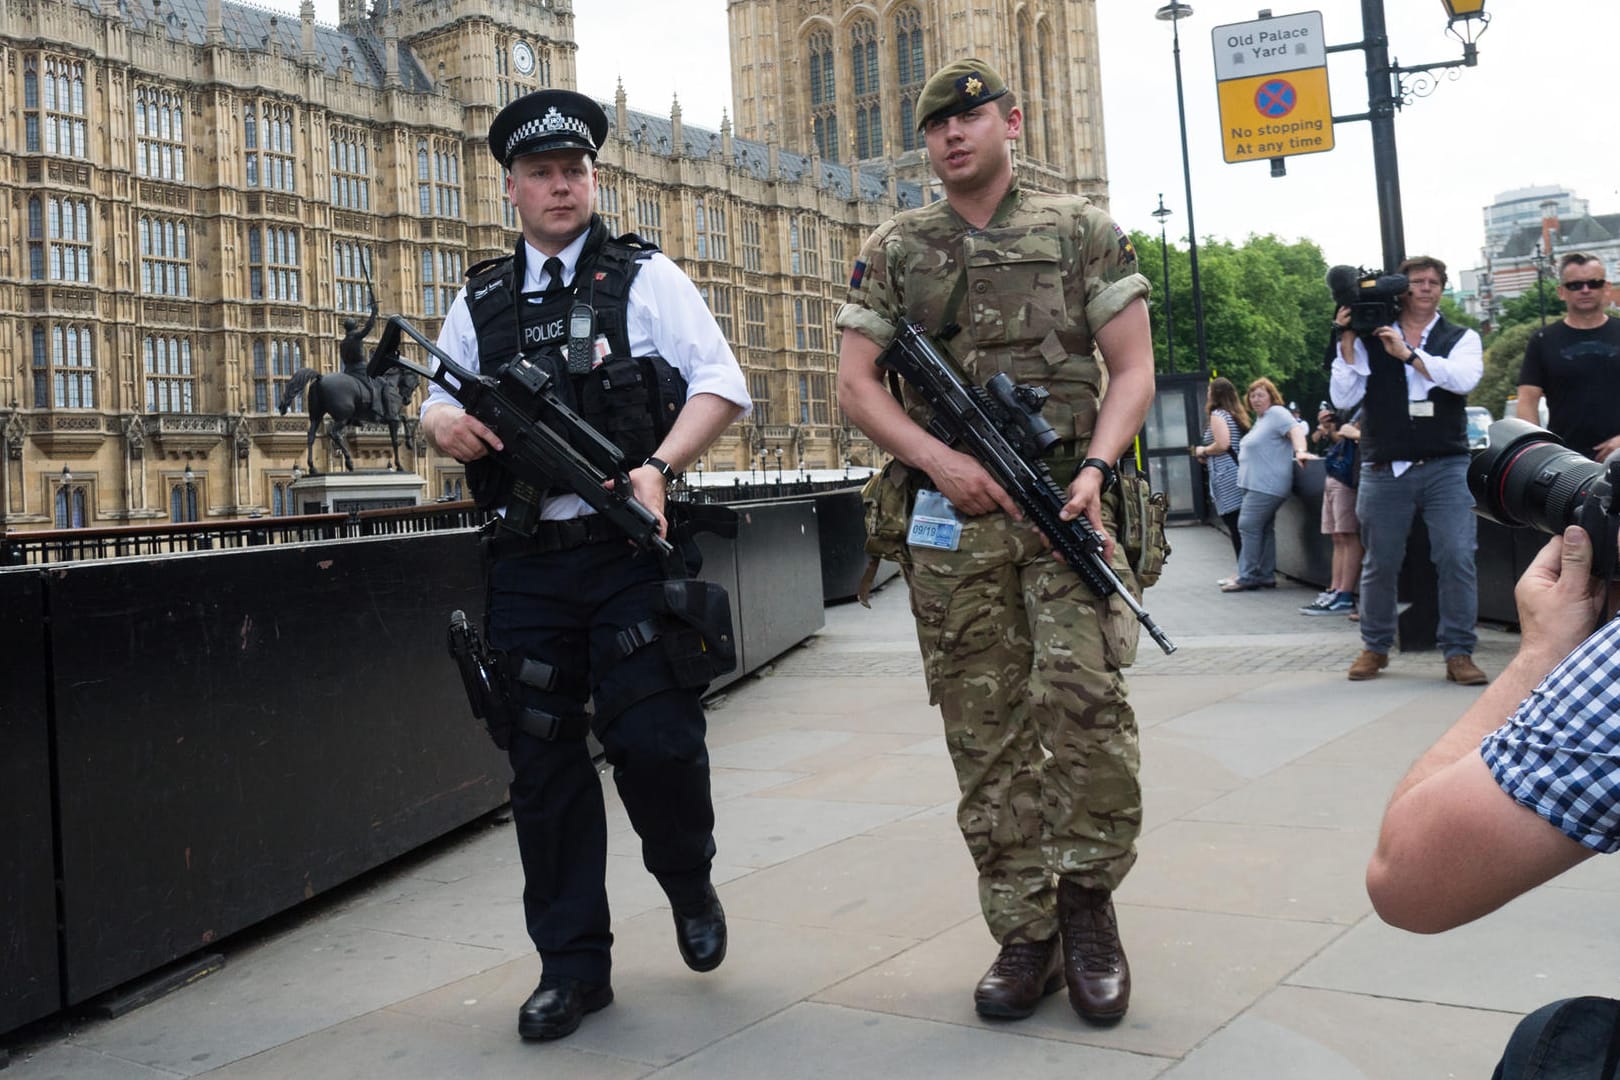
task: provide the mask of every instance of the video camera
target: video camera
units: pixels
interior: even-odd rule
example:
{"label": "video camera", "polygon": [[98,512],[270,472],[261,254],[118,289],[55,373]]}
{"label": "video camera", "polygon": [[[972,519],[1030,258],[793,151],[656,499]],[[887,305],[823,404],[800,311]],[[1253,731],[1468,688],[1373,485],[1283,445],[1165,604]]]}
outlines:
{"label": "video camera", "polygon": [[1349,328],[1358,334],[1367,335],[1394,322],[1398,316],[1400,300],[1409,288],[1408,276],[1398,273],[1371,272],[1345,265],[1337,265],[1327,271],[1326,282],[1338,307],[1348,308],[1350,312]]}
{"label": "video camera", "polygon": [[1472,457],[1467,476],[1477,515],[1510,527],[1532,527],[1551,535],[1560,535],[1570,525],[1580,525],[1593,545],[1593,577],[1617,579],[1617,531],[1620,527],[1620,507],[1613,496],[1620,483],[1620,459],[1607,467],[1565,447],[1556,435],[1519,418],[1505,418],[1490,425],[1488,447]]}

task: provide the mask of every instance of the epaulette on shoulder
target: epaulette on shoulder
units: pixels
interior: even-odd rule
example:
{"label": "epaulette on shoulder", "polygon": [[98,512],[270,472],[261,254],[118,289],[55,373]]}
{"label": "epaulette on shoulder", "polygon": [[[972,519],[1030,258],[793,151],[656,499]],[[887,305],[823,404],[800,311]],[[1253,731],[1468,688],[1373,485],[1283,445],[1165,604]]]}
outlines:
{"label": "epaulette on shoulder", "polygon": [[612,242],[639,252],[655,252],[660,250],[657,244],[644,239],[637,234],[630,232],[614,238]]}
{"label": "epaulette on shoulder", "polygon": [[508,263],[513,259],[513,255],[507,254],[478,262],[466,270],[466,278],[470,280],[491,270],[503,263]]}

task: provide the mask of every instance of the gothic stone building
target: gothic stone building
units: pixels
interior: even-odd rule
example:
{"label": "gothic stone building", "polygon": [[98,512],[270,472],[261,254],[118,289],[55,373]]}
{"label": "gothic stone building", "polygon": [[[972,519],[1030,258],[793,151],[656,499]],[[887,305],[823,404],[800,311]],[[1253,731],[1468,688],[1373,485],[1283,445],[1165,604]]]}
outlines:
{"label": "gothic stone building", "polygon": [[[538,87],[576,85],[572,0],[383,0],[372,10],[340,0],[339,26],[316,25],[309,0],[298,18],[216,0],[7,0],[0,8],[0,96],[8,103],[0,156],[0,530],[152,522],[292,512],[289,487],[304,456],[307,417],[277,411],[283,387],[300,366],[335,372],[342,320],[367,308],[367,267],[382,308],[435,335],[468,265],[511,249],[517,225],[484,140],[489,120],[511,98]],[[843,420],[833,394],[837,343],[831,324],[860,241],[895,209],[932,197],[906,111],[926,70],[956,55],[986,55],[1038,90],[1025,101],[1033,125],[1021,166],[1040,186],[1100,193],[1104,186],[1091,0],[965,6],[925,0],[881,4],[736,0],[731,4],[737,133],[684,126],[677,103],[665,117],[629,111],[622,92],[608,107],[613,130],[600,158],[600,209],[610,226],[655,240],[691,274],[738,353],[757,407],[705,456],[708,470],[743,469],[764,450],[793,468],[872,463],[877,451]],[[426,498],[461,493],[461,466],[419,445],[405,464],[426,478]],[[392,456],[382,427],[351,437],[360,467],[382,468]]]}

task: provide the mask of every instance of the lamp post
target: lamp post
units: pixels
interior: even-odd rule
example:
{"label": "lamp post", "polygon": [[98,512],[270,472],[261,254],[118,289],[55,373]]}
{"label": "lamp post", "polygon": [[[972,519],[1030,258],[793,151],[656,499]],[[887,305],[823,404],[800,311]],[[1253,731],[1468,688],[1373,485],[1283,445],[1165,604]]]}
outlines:
{"label": "lamp post", "polygon": [[1543,253],[1542,244],[1538,242],[1535,246],[1532,258],[1536,276],[1539,318],[1541,327],[1545,327],[1547,320],[1546,302],[1544,292],[1545,271],[1550,261],[1550,255]]}
{"label": "lamp post", "polygon": [[703,474],[704,470],[703,459],[700,457],[695,463],[695,469],[697,476],[697,487],[702,490],[703,484]]}
{"label": "lamp post", "polygon": [[64,464],[61,471],[60,478],[61,487],[67,488],[72,484],[73,478],[70,468],[67,464]]}
{"label": "lamp post", "polygon": [[195,474],[189,461],[184,470],[182,479],[185,487],[184,513],[186,521],[194,521],[198,519],[195,490]]}
{"label": "lamp post", "polygon": [[1172,297],[1169,274],[1166,228],[1166,220],[1173,212],[1163,204],[1163,193],[1160,193],[1158,207],[1150,214],[1158,220],[1161,227],[1161,251],[1163,258],[1164,302],[1168,373],[1175,374],[1173,338],[1174,331]]}
{"label": "lamp post", "polygon": [[1193,198],[1190,177],[1190,168],[1179,41],[1179,20],[1193,14],[1193,7],[1178,0],[1173,0],[1155,12],[1156,19],[1171,22],[1173,34],[1173,52],[1176,81],[1178,115],[1188,219],[1189,259],[1199,372],[1207,376],[1208,366],[1205,327],[1198,258]]}
{"label": "lamp post", "polygon": [[846,482],[849,478],[849,473],[852,466],[852,459],[846,455],[843,461],[844,475],[844,479]]}
{"label": "lamp post", "polygon": [[775,454],[778,473],[777,480],[778,487],[782,482],[783,454],[782,446],[775,447]]}
{"label": "lamp post", "polygon": [[[1448,17],[1447,32],[1460,41],[1464,50],[1461,59],[1404,67],[1390,62],[1383,0],[1361,0],[1363,41],[1326,47],[1328,53],[1360,49],[1365,54],[1369,110],[1364,114],[1331,118],[1334,123],[1368,119],[1371,127],[1376,191],[1380,215],[1380,231],[1384,269],[1392,271],[1405,258],[1404,227],[1394,127],[1394,113],[1412,98],[1431,94],[1438,84],[1428,73],[1477,65],[1476,37],[1488,27],[1490,17],[1484,12],[1485,0],[1441,0]],[[1409,83],[1406,76],[1420,76]],[[1474,29],[1475,20],[1479,25],[1478,35]]]}

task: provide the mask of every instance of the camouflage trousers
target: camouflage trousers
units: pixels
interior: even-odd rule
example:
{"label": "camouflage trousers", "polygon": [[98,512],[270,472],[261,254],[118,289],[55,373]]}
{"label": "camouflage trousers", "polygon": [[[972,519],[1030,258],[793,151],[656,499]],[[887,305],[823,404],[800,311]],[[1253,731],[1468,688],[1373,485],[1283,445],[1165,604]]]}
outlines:
{"label": "camouflage trousers", "polygon": [[[978,871],[981,908],[991,933],[1000,944],[1047,940],[1057,932],[1056,878],[1112,891],[1133,865],[1141,818],[1138,732],[1121,669],[1134,661],[1139,625],[1117,596],[1099,602],[1075,572],[1050,555],[1034,528],[997,513],[966,520],[957,552],[909,547],[903,560],[931,701],[942,708],[944,732],[959,784],[958,823]],[[1112,565],[1121,580],[1134,589],[1135,579],[1117,546]]]}

